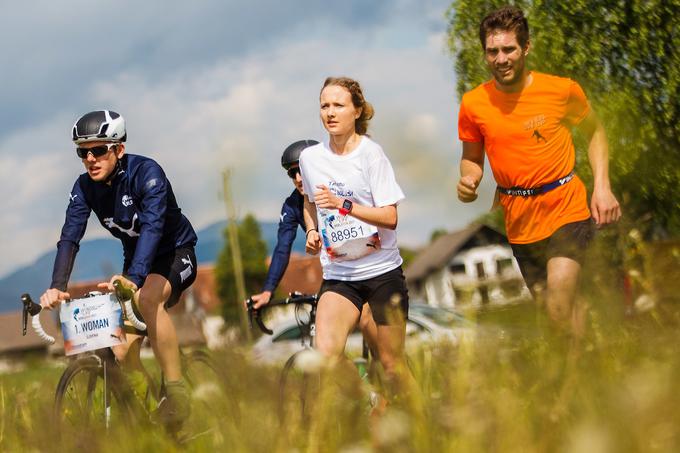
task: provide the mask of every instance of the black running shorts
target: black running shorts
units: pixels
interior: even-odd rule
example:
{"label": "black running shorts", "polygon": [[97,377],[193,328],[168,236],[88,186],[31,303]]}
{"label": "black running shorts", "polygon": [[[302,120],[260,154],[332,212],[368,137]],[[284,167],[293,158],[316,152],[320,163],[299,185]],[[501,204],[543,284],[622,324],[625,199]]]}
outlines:
{"label": "black running shorts", "polygon": [[408,292],[401,266],[396,268],[381,275],[365,280],[358,281],[324,280],[319,293],[319,298],[326,292],[334,292],[350,300],[355,307],[361,312],[364,303],[368,303],[371,309],[374,320],[379,325],[390,325],[398,323],[396,317],[391,315],[391,310],[396,308],[400,313],[399,318],[406,319],[408,311]]}
{"label": "black running shorts", "polygon": [[183,246],[172,251],[156,257],[152,264],[149,274],[158,274],[168,280],[172,288],[170,297],[164,304],[166,309],[170,308],[178,302],[182,292],[193,284],[196,278],[197,272],[197,266],[194,248],[193,246]]}
{"label": "black running shorts", "polygon": [[585,252],[594,235],[594,224],[591,218],[581,221],[565,224],[547,238],[533,243],[523,244],[511,244],[513,254],[517,260],[523,277],[527,286],[535,297],[534,289],[537,284],[545,287],[547,276],[547,261],[554,257],[565,257],[570,258],[582,264],[585,256]]}

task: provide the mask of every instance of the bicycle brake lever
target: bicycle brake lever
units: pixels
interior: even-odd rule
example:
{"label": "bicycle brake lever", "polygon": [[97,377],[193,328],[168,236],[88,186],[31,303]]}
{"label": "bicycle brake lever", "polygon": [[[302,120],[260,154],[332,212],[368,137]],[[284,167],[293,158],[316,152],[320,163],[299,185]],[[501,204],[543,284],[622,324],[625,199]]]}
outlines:
{"label": "bicycle brake lever", "polygon": [[248,316],[248,321],[249,327],[251,330],[253,326],[252,319],[254,309],[253,306],[253,301],[251,297],[246,300],[246,304]]}
{"label": "bicycle brake lever", "polygon": [[22,304],[23,302],[22,319],[22,335],[25,336],[27,329],[28,313],[32,316],[39,314],[42,309],[40,305],[33,302],[29,294],[25,293],[21,296]]}
{"label": "bicycle brake lever", "polygon": [[24,296],[28,296],[25,293],[22,297],[23,306],[22,311],[22,336],[25,336],[27,332],[27,325],[28,309],[28,305],[25,299],[24,300]]}

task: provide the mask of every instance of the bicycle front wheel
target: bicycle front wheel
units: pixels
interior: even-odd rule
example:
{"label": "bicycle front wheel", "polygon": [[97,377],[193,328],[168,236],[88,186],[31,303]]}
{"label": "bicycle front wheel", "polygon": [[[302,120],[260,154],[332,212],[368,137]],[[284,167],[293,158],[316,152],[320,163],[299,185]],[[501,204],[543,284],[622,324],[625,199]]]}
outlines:
{"label": "bicycle front wheel", "polygon": [[237,425],[240,418],[240,409],[235,395],[227,388],[226,377],[221,373],[212,357],[206,352],[199,350],[195,350],[183,356],[183,375],[191,393],[192,404],[191,415],[186,425],[188,433],[196,435],[213,431],[217,432],[225,423],[224,416],[230,417]]}
{"label": "bicycle front wheel", "polygon": [[77,359],[68,366],[62,375],[58,384],[55,396],[55,417],[61,422],[76,426],[86,426],[90,428],[102,427],[107,428],[110,424],[113,413],[121,410],[108,378],[109,374],[105,370],[104,359],[92,355]]}
{"label": "bicycle front wheel", "polygon": [[320,360],[317,352],[311,349],[304,349],[293,354],[287,361],[280,375],[279,386],[278,417],[281,424],[299,423],[304,424],[309,421],[318,398],[321,385],[321,371],[316,361]]}

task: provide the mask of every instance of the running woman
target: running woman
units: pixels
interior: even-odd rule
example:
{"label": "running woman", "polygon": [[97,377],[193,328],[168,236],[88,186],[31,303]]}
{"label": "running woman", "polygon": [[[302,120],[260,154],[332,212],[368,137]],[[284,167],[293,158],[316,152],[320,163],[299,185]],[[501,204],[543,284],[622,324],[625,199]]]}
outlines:
{"label": "running woman", "polygon": [[[494,78],[464,95],[460,106],[458,130],[463,149],[457,193],[462,202],[472,202],[478,197],[476,191],[483,174],[484,159],[486,154],[498,186],[496,196],[503,208],[508,238],[526,283],[534,296],[545,300],[548,315],[556,324],[579,337],[582,332],[584,319],[582,311],[576,310],[575,300],[584,252],[593,234],[593,221],[599,227],[615,222],[622,216],[619,204],[611,191],[608,173],[608,147],[604,128],[592,109],[581,87],[572,80],[528,70],[526,62],[530,47],[528,23],[521,10],[507,5],[491,13],[481,21],[479,35],[486,63]],[[585,186],[574,172],[575,156],[571,127],[577,127],[589,141],[588,153],[594,179],[594,187],[589,211]]]}
{"label": "running woman", "polygon": [[[302,228],[308,234],[316,229],[313,225],[307,229],[304,219],[304,190],[299,165],[299,158],[302,151],[306,148],[318,144],[318,141],[308,139],[294,142],[285,149],[281,157],[281,165],[290,177],[295,188],[282,205],[277,235],[277,242],[273,252],[268,272],[262,292],[251,296],[254,302],[254,308],[257,309],[269,303],[273,293],[284,274],[289,262],[292,246],[297,234],[298,227]],[[373,353],[377,356],[376,339],[377,334],[375,325],[369,307],[365,306],[362,312],[360,323],[360,328]]]}
{"label": "running woman", "polygon": [[352,79],[330,77],[325,80],[320,95],[320,118],[328,134],[328,141],[308,148],[299,156],[304,189],[306,223],[315,227],[307,236],[307,251],[321,254],[323,277],[317,314],[316,348],[334,364],[343,359],[347,337],[359,320],[364,304],[369,305],[377,326],[377,347],[380,360],[391,384],[393,393],[404,392],[413,379],[405,365],[404,349],[405,337],[405,322],[408,310],[408,294],[401,266],[402,261],[396,241],[397,205],[405,196],[397,182],[390,162],[380,146],[366,135],[369,122],[374,113],[372,105],[366,101],[359,83]]}
{"label": "running woman", "polygon": [[[65,220],[58,245],[50,288],[40,298],[42,307],[52,309],[70,297],[66,290],[80,242],[85,232],[89,215],[93,211],[104,228],[121,241],[124,253],[123,275],[117,275],[99,286],[113,291],[112,281],[119,278],[125,286],[135,291],[135,302],[145,320],[151,345],[166,379],[167,398],[163,399],[155,415],[160,421],[174,427],[182,424],[190,412],[189,396],[181,374],[179,348],[176,331],[167,309],[177,303],[182,292],[192,284],[196,277],[196,259],[194,251],[197,237],[191,224],[178,207],[171,185],[159,164],[149,158],[126,153],[125,144],[127,137],[125,119],[114,111],[103,110],[87,113],[78,119],[72,128],[72,139],[76,146],[76,153],[86,170],[76,181],[71,191]],[[127,334],[127,344],[114,347],[115,356],[130,370],[144,370],[139,359],[140,336]]]}

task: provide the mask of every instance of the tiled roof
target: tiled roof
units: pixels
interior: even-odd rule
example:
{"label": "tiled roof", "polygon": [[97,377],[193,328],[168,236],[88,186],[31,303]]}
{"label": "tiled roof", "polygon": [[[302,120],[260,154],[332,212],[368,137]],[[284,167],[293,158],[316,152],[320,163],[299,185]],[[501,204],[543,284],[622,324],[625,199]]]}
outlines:
{"label": "tiled roof", "polygon": [[322,270],[318,256],[307,256],[292,254],[288,267],[279,285],[279,291],[286,294],[295,291],[307,294],[313,294],[319,291],[322,280]]}
{"label": "tiled roof", "polygon": [[413,260],[405,270],[405,276],[408,281],[417,281],[425,277],[434,271],[440,269],[464,247],[479,234],[492,238],[499,243],[503,242],[507,243],[502,234],[487,226],[480,224],[472,224],[466,228],[458,231],[442,235],[436,239],[421,251]]}

